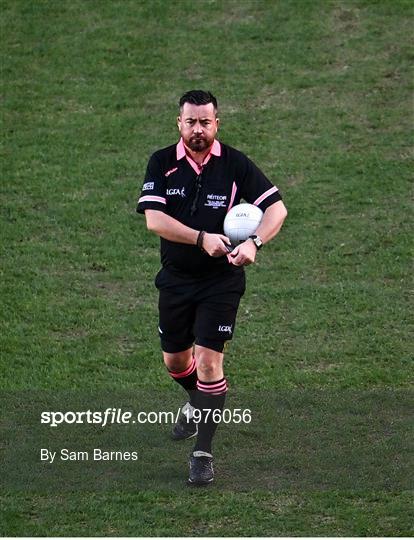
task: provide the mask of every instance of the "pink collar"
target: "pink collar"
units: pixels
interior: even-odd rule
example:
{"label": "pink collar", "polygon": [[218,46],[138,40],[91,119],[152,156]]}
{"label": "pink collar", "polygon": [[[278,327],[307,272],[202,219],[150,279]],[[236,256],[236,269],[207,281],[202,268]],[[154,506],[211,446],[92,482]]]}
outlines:
{"label": "pink collar", "polygon": [[[177,160],[180,160],[185,157],[188,161],[197,174],[200,174],[201,168],[194,161],[186,152],[184,143],[181,137],[180,140],[176,146],[176,150]],[[203,166],[207,163],[212,155],[219,157],[221,156],[221,145],[219,141],[215,139],[212,145],[211,149],[209,153],[204,160]]]}

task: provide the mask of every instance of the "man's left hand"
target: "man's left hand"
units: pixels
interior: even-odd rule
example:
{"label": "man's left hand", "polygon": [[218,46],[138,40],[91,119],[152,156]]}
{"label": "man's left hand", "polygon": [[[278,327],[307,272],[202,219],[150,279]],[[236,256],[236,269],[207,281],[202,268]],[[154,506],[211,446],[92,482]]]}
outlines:
{"label": "man's left hand", "polygon": [[249,239],[244,242],[233,249],[233,250],[228,256],[230,262],[236,266],[245,266],[254,263],[257,251],[257,249],[252,239]]}

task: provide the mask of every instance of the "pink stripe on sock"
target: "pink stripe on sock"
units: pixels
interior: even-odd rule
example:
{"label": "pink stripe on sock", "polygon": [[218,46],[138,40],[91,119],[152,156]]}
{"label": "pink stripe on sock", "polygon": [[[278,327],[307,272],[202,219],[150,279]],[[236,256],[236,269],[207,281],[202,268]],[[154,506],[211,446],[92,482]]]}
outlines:
{"label": "pink stripe on sock", "polygon": [[169,372],[172,377],[176,379],[185,377],[193,373],[196,368],[196,365],[194,356],[193,355],[191,365],[184,371],[182,372],[173,372],[171,371]]}
{"label": "pink stripe on sock", "polygon": [[221,385],[226,384],[226,379],[225,379],[212,383],[203,383],[203,382],[199,380],[197,383],[198,386],[205,388],[210,389],[214,388],[218,386],[223,386]]}
{"label": "pink stripe on sock", "polygon": [[224,393],[227,391],[227,382],[224,378],[224,380],[214,384],[209,384],[211,385],[204,384],[199,381],[197,381],[197,388],[198,390],[208,394],[217,395]]}
{"label": "pink stripe on sock", "polygon": [[197,390],[203,393],[203,394],[212,395],[221,395],[227,392],[227,386],[225,386],[221,389],[209,390],[203,390],[199,389]]}

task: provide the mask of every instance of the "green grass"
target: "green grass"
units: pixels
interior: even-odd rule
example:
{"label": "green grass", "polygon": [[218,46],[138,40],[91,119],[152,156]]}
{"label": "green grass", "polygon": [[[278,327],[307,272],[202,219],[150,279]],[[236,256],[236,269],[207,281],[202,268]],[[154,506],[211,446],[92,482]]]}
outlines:
{"label": "green grass", "polygon": [[[1,0],[2,159],[2,315],[0,386],[9,391],[81,389],[167,393],[172,385],[162,365],[157,335],[156,292],[152,284],[158,265],[158,240],[145,230],[143,218],[135,214],[135,205],[149,153],[176,140],[176,103],[182,92],[195,87],[211,89],[218,97],[222,124],[220,139],[246,152],[280,188],[290,214],[279,236],[261,252],[257,265],[248,269],[248,289],[240,309],[236,336],[226,358],[226,374],[233,389],[243,391],[355,391],[408,390],[412,384],[412,326],[409,318],[411,278],[411,225],[410,186],[412,166],[412,2],[401,0],[289,1],[252,0],[96,1]],[[3,535],[208,535],[352,535],[389,536],[413,534],[408,513],[410,492],[399,489],[378,490],[268,490],[187,492],[178,475],[172,491],[156,487],[118,492],[63,492],[59,495],[11,490],[2,494]]]}
{"label": "green grass", "polygon": [[80,536],[169,536],[178,534],[185,536],[328,536],[390,535],[393,530],[409,537],[412,517],[411,497],[405,493],[363,493],[335,492],[307,494],[303,496],[296,494],[271,494],[263,492],[229,494],[199,491],[172,496],[168,491],[142,493],[82,494],[73,497],[40,495],[36,497],[21,495],[8,499],[6,508],[11,522],[6,531],[10,535],[21,535],[23,530],[27,535]]}

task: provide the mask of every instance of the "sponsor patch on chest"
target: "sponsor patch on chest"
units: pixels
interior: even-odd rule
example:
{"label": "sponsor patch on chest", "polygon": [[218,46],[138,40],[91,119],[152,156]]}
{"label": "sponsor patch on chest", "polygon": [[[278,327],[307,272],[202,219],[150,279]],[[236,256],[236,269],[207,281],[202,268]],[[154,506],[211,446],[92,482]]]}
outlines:
{"label": "sponsor patch on chest", "polygon": [[227,195],[212,194],[208,194],[207,196],[207,200],[204,206],[210,207],[213,208],[225,208],[227,205]]}

